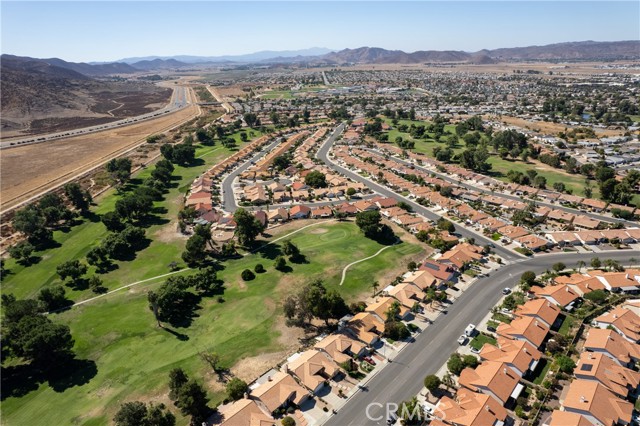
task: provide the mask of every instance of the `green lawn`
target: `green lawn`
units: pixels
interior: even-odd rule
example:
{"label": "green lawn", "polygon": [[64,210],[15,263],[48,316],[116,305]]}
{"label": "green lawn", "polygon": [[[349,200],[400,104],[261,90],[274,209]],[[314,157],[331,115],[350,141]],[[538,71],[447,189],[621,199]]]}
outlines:
{"label": "green lawn", "polygon": [[483,334],[479,334],[475,337],[474,337],[470,343],[470,346],[475,349],[480,350],[486,342],[493,345],[496,345],[497,342],[495,338]]}
{"label": "green lawn", "polygon": [[558,331],[558,332],[568,338],[568,334],[576,320],[573,316],[567,314],[563,322]]}
{"label": "green lawn", "polygon": [[[156,327],[146,299],[146,292],[158,283],[146,283],[57,315],[54,319],[69,325],[76,341],[75,350],[79,358],[95,361],[98,373],[87,382],[58,392],[45,383],[21,398],[8,398],[2,403],[5,424],[86,424],[106,424],[122,401],[163,396],[167,390],[167,374],[170,369],[179,366],[207,383],[213,379],[197,354],[203,350],[215,350],[223,356],[223,362],[230,367],[241,358],[282,349],[274,325],[281,315],[281,300],[301,284],[315,278],[323,278],[328,288],[337,288],[349,302],[369,291],[370,283],[381,278],[390,267],[403,269],[408,260],[424,250],[420,245],[403,243],[382,252],[379,256],[350,268],[344,286],[338,287],[342,270],[348,263],[372,255],[383,246],[364,237],[352,222],[316,225],[291,236],[309,263],[290,264],[294,269],[288,273],[276,272],[272,266],[274,257],[280,253],[276,243],[246,257],[225,262],[219,275],[225,282],[224,304],[214,298],[203,299],[192,326],[175,330],[182,338]],[[268,271],[247,284],[241,281],[240,272],[261,262]],[[213,402],[220,402],[224,395],[211,392]]]}
{"label": "green lawn", "polygon": [[541,358],[540,361],[540,365],[536,368],[540,371],[533,381],[534,384],[539,385],[543,382],[552,364],[552,363],[545,359],[546,358]]}

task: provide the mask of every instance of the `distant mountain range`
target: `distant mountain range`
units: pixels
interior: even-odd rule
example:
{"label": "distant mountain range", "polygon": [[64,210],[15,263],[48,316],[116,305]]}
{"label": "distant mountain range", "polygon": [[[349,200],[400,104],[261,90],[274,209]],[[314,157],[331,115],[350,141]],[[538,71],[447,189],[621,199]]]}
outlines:
{"label": "distant mountain range", "polygon": [[4,70],[5,63],[13,68],[25,67],[42,72],[61,73],[60,69],[65,69],[85,76],[94,77],[115,74],[131,74],[142,71],[167,70],[192,67],[196,65],[223,65],[296,63],[312,65],[335,65],[355,63],[366,64],[415,64],[422,63],[455,62],[482,64],[516,61],[586,61],[635,60],[640,59],[640,40],[603,42],[588,41],[560,43],[542,46],[535,46],[482,50],[477,52],[428,50],[409,53],[399,50],[389,50],[373,47],[365,47],[332,51],[326,48],[315,48],[287,51],[263,51],[245,55],[215,56],[210,57],[181,55],[168,57],[151,56],[147,57],[127,58],[111,63],[75,63],[56,58],[46,59],[37,59],[3,54],[0,59]]}
{"label": "distant mountain range", "polygon": [[116,61],[134,65],[140,61],[167,60],[173,59],[184,64],[219,63],[232,62],[246,62],[244,63],[258,62],[275,58],[307,57],[320,56],[333,52],[333,49],[314,47],[309,49],[278,51],[262,51],[249,54],[217,56],[191,56],[187,55],[165,56],[154,56],[126,58]]}

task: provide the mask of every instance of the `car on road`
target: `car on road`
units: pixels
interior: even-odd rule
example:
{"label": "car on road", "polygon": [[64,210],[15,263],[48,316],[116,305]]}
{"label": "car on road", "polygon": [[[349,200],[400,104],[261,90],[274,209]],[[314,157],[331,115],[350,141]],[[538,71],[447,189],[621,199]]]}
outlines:
{"label": "car on road", "polygon": [[502,290],[502,294],[505,295],[507,295],[511,293],[511,289],[506,287]]}
{"label": "car on road", "polygon": [[461,335],[458,339],[457,341],[459,345],[464,345],[467,341],[467,336],[465,335]]}

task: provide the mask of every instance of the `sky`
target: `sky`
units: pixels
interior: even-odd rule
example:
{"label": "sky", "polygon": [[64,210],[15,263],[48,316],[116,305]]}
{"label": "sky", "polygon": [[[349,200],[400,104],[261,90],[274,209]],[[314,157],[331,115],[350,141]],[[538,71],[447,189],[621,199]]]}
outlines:
{"label": "sky", "polygon": [[485,48],[513,47],[590,40],[601,41],[640,40],[640,1],[478,1],[349,1],[286,1],[282,2],[262,1],[136,1],[1,1],[0,5],[0,49],[2,53],[41,58],[57,57],[73,62],[112,61],[128,57],[184,55],[213,56],[251,53],[264,50],[294,50],[315,47],[325,47],[336,50],[366,46],[402,50],[408,52],[419,50],[454,50],[475,51]]}

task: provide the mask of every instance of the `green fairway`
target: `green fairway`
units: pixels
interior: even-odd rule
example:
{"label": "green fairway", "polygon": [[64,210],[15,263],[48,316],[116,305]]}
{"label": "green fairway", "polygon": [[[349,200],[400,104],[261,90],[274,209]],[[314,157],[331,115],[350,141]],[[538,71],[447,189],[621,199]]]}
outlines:
{"label": "green fairway", "polygon": [[[277,340],[280,334],[273,326],[281,316],[281,299],[315,277],[323,279],[328,288],[337,288],[349,302],[357,300],[357,296],[369,292],[371,283],[382,278],[392,270],[393,274],[404,273],[406,262],[425,252],[423,246],[411,243],[403,243],[385,250],[378,256],[354,266],[348,273],[344,286],[338,287],[342,270],[347,264],[375,253],[383,246],[364,237],[353,222],[330,223],[310,227],[289,237],[300,248],[308,263],[292,264],[292,272],[284,273],[273,270],[273,258],[280,253],[278,243],[266,246],[254,254],[224,262],[219,275],[225,282],[224,304],[214,298],[204,298],[191,327],[174,330],[180,338],[156,326],[146,299],[146,292],[158,283],[142,284],[54,316],[55,320],[68,324],[76,341],[75,350],[79,358],[95,361],[98,373],[86,382],[57,393],[46,382],[19,399],[11,397],[3,402],[4,424],[106,424],[123,401],[139,398],[164,400],[167,389],[167,374],[170,369],[179,366],[195,377],[212,384],[213,378],[197,354],[202,350],[216,351],[221,354],[225,365],[231,367],[241,358],[281,350],[283,345]],[[261,262],[268,271],[245,283],[240,278],[240,272]],[[225,396],[220,392],[209,392],[215,404]],[[273,238],[280,236],[281,232],[274,232]],[[186,424],[186,419],[180,418],[180,424]]]}

